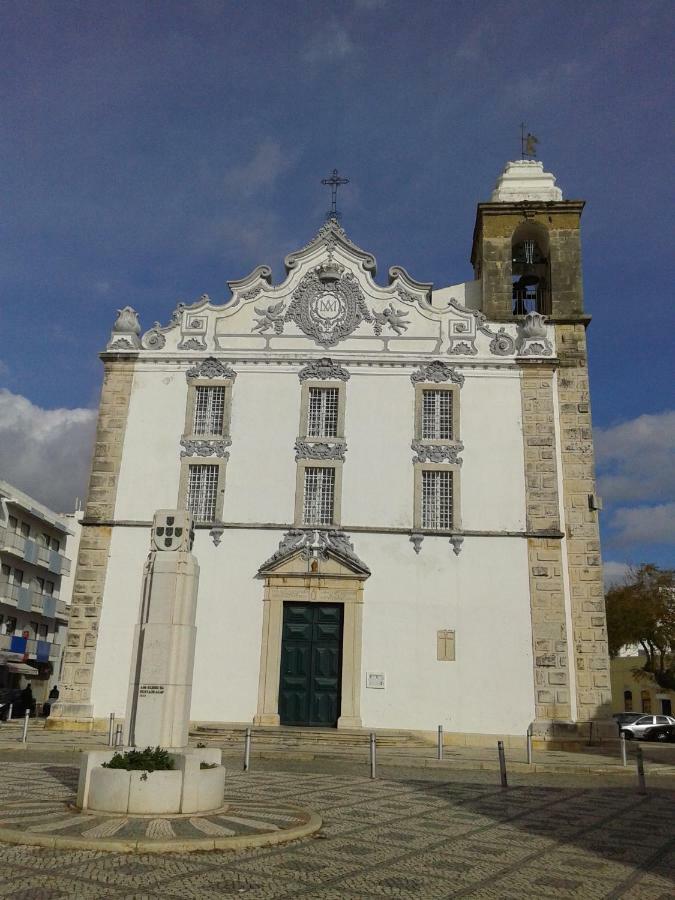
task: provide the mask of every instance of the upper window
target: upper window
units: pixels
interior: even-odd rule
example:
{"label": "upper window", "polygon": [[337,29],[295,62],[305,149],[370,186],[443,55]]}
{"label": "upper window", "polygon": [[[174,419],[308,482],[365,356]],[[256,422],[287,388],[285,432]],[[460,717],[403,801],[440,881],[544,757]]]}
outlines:
{"label": "upper window", "polygon": [[8,518],[8,526],[11,531],[16,532],[18,531],[18,521],[16,517],[9,515]]}
{"label": "upper window", "polygon": [[304,472],[303,518],[303,525],[330,525],[334,523],[335,507],[335,476],[336,472],[334,467],[305,467]]}
{"label": "upper window", "polygon": [[28,523],[22,522],[20,528],[20,532],[22,536],[26,538],[30,537],[30,527]]}
{"label": "upper window", "polygon": [[324,388],[320,387],[309,387],[307,418],[307,437],[337,437],[338,431],[339,391],[337,387]]}
{"label": "upper window", "polygon": [[192,430],[193,435],[223,435],[225,422],[225,386],[204,386],[198,385],[195,389],[195,394]]}
{"label": "upper window", "polygon": [[210,522],[215,520],[216,516],[219,475],[219,466],[215,464],[197,464],[188,466],[186,507],[194,518],[195,522]]}
{"label": "upper window", "polygon": [[422,393],[422,409],[421,438],[431,440],[453,440],[453,391],[449,390],[424,389]]}
{"label": "upper window", "polygon": [[451,529],[453,525],[453,472],[445,469],[423,469],[421,473],[422,479],[421,504],[421,527],[429,529]]}

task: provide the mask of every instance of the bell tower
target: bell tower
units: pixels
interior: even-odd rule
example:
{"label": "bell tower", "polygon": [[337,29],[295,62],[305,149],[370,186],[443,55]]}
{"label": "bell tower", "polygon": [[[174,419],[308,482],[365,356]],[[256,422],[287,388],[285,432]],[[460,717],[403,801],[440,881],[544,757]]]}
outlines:
{"label": "bell tower", "polygon": [[481,309],[489,321],[513,322],[534,311],[544,316],[555,329],[555,355],[544,361],[520,358],[522,412],[534,670],[535,736],[544,739],[580,739],[593,721],[596,734],[612,735],[609,669],[591,419],[585,330],[591,319],[584,313],[581,263],[580,220],[584,201],[564,199],[553,175],[544,171],[542,163],[529,158],[507,163],[488,202],[478,204],[471,259],[481,292]]}
{"label": "bell tower", "polygon": [[489,203],[478,203],[471,258],[475,276],[481,282],[482,310],[491,321],[510,321],[531,311],[541,312],[554,322],[584,319],[581,266],[580,221],[584,201],[563,200],[561,188],[555,186],[555,176],[543,171],[543,164],[535,160],[524,159],[508,163],[498,180]]}

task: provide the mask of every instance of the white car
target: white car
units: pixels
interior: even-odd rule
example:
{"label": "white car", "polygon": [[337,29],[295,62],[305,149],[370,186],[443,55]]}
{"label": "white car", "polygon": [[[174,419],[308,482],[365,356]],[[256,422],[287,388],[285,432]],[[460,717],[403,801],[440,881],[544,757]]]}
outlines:
{"label": "white car", "polygon": [[646,731],[656,726],[675,726],[675,718],[671,716],[661,715],[643,715],[633,722],[622,726],[620,731],[624,733],[627,740],[631,739],[644,737]]}

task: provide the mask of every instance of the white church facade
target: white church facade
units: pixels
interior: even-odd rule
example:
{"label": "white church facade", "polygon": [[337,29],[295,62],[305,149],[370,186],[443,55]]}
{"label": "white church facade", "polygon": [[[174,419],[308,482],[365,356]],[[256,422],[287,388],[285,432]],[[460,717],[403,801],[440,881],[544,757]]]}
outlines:
{"label": "white church facade", "polygon": [[60,693],[51,727],[89,727],[124,713],[133,634],[153,513],[158,509],[188,508],[196,524],[194,551],[200,567],[192,720],[430,731],[441,723],[446,731],[465,735],[523,735],[531,722],[540,736],[580,733],[579,724],[609,719],[611,705],[590,420],[579,231],[582,202],[564,200],[553,179],[537,161],[509,163],[489,203],[478,205],[472,253],[475,281],[440,288],[413,279],[402,267],[390,268],[385,286],[377,282],[375,259],[353,243],[335,218],[329,219],[307,246],[285,258],[286,277],[277,285],[264,265],[229,286],[233,296],[221,305],[204,296],[142,334],[135,310],[121,309],[103,358],[105,373]]}

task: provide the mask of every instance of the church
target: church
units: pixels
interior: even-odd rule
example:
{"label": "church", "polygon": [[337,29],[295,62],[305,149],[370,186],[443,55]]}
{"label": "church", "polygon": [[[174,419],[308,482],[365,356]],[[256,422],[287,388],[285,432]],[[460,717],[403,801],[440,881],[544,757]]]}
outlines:
{"label": "church", "polygon": [[376,281],[376,259],[351,239],[333,214],[305,246],[285,258],[285,277],[277,285],[265,264],[230,285],[231,297],[223,304],[204,296],[144,332],[132,307],[120,310],[103,354],[104,378],[58,706],[51,726],[99,728],[111,712],[124,717],[133,632],[155,510],[187,508],[195,521],[194,551],[200,566],[192,721],[433,732],[437,726],[466,740],[533,733],[542,738],[587,736],[590,722],[600,728],[612,714],[590,411],[580,239],[581,200],[567,200],[540,161],[525,159],[507,163],[488,202],[478,203],[470,255],[474,280],[442,286],[416,280],[400,265]]}

